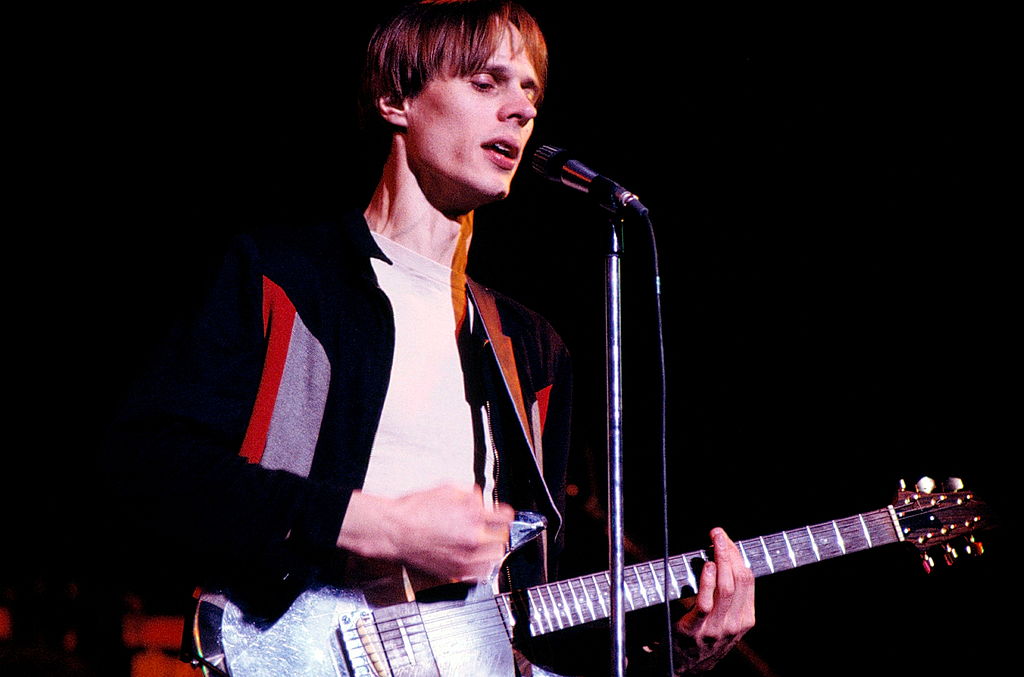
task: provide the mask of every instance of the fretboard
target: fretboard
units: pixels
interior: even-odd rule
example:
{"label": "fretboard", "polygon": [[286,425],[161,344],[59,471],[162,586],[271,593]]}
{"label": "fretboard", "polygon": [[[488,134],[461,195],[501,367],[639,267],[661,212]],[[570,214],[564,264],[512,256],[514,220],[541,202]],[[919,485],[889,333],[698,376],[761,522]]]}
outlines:
{"label": "fretboard", "polygon": [[[885,508],[850,517],[737,542],[745,563],[758,577],[899,541],[896,522],[890,509]],[[602,572],[542,585],[498,597],[498,603],[507,619],[514,617],[521,624],[524,610],[528,610],[530,634],[536,636],[610,617],[610,572]],[[665,602],[665,583],[664,558],[624,567],[625,611],[632,611]],[[705,550],[669,557],[668,599],[678,599],[697,590],[700,565],[709,558]]]}

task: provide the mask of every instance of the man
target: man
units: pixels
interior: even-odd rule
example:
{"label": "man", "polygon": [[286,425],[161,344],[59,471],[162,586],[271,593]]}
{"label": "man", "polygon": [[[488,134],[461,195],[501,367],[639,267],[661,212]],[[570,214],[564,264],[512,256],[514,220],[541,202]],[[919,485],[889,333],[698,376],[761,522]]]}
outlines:
{"label": "man", "polygon": [[[530,138],[546,79],[546,44],[532,16],[511,1],[459,1],[412,4],[376,32],[369,46],[364,99],[390,135],[390,151],[369,206],[342,224],[258,232],[238,240],[200,317],[179,339],[147,388],[134,398],[115,430],[113,466],[123,492],[187,534],[191,547],[204,555],[205,602],[217,615],[277,618],[302,591],[325,582],[358,590],[373,607],[397,604],[446,582],[489,581],[500,564],[502,588],[519,588],[543,582],[557,564],[569,426],[570,368],[566,351],[550,325],[528,310],[464,277],[475,207],[505,198]],[[753,579],[730,540],[718,529],[713,534],[717,561],[704,567],[698,598],[677,625],[679,670],[709,667],[753,624]],[[549,533],[511,555],[503,564],[514,508],[544,514]]]}

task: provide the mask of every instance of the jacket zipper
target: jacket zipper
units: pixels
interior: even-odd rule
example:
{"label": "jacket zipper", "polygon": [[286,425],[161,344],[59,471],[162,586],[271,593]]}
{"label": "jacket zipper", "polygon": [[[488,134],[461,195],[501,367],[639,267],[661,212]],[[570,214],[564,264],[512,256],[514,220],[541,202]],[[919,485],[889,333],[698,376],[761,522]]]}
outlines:
{"label": "jacket zipper", "polygon": [[[492,491],[492,502],[495,507],[499,502],[500,455],[495,440],[493,432],[491,404],[489,400],[485,400],[484,404],[487,432],[488,437],[492,451],[494,463],[493,468],[493,479],[494,485]],[[511,575],[510,571],[507,565],[503,565],[502,568],[504,572],[509,591],[513,590]],[[505,549],[507,555],[510,549],[507,543]]]}

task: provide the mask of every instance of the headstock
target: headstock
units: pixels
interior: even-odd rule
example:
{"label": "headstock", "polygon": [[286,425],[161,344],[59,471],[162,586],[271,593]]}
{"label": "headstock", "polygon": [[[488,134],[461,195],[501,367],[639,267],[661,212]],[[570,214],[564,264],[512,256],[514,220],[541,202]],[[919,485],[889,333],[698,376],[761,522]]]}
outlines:
{"label": "headstock", "polygon": [[962,555],[974,555],[983,553],[982,543],[976,539],[977,532],[991,526],[989,512],[986,505],[977,499],[971,491],[965,489],[962,481],[958,478],[950,478],[940,487],[930,477],[924,477],[909,491],[903,481],[893,506],[904,541],[913,545],[921,551],[926,571],[930,571],[935,566],[936,556],[949,565]]}

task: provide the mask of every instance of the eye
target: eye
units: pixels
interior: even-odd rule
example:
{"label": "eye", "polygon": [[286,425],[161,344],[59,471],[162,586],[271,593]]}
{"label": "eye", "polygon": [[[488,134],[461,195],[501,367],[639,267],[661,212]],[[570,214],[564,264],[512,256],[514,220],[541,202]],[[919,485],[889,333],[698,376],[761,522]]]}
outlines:
{"label": "eye", "polygon": [[485,74],[481,74],[473,77],[470,81],[472,86],[477,90],[483,92],[487,92],[496,89],[497,85],[492,76]]}

